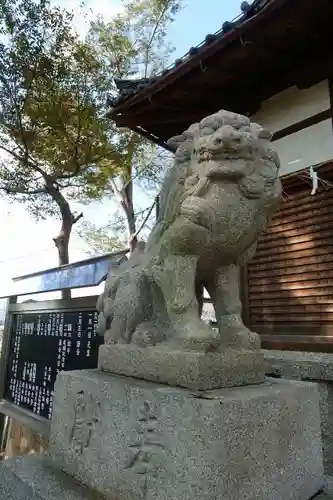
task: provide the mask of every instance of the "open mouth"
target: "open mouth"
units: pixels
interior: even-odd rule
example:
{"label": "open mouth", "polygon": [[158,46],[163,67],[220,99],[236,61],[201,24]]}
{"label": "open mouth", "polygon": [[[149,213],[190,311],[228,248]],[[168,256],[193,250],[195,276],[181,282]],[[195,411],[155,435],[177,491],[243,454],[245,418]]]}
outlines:
{"label": "open mouth", "polygon": [[230,152],[230,154],[226,151],[222,153],[211,153],[213,152],[201,153],[198,157],[198,163],[211,162],[219,162],[227,160],[238,160],[240,159],[240,155],[235,153]]}

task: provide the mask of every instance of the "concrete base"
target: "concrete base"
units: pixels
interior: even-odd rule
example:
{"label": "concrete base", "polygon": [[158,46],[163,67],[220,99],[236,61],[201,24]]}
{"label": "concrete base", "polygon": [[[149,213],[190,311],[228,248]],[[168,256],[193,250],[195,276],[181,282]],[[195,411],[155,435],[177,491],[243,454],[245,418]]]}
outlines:
{"label": "concrete base", "polygon": [[61,472],[53,470],[47,463],[44,457],[37,455],[3,461],[0,466],[0,500],[105,500],[101,495],[88,489]]}
{"label": "concrete base", "polygon": [[265,370],[264,355],[262,350],[251,351],[230,349],[222,352],[207,353],[194,351],[178,351],[163,347],[139,348],[135,346],[118,344],[114,345],[102,345],[99,350],[99,369],[115,374],[123,375],[140,379],[198,390],[207,390],[216,388],[241,386],[262,383],[265,377]]}
{"label": "concrete base", "polygon": [[261,385],[241,388],[220,389],[207,392],[185,390],[92,371],[60,373],[56,385],[54,413],[51,435],[51,454],[54,465],[110,499],[133,500],[278,500],[308,500],[319,492],[323,485],[323,471],[317,386],[313,384],[269,379]]}
{"label": "concrete base", "polygon": [[292,351],[279,351],[271,350],[264,352],[267,368],[267,375],[287,379],[315,381],[319,390],[320,403],[321,427],[325,476],[333,476],[333,371],[333,353],[327,353],[302,352]]}

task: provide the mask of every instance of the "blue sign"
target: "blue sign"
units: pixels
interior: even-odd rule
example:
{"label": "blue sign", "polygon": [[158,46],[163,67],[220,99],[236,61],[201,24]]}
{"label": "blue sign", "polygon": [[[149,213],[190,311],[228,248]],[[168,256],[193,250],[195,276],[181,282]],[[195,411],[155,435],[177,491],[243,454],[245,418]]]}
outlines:
{"label": "blue sign", "polygon": [[24,276],[14,278],[12,286],[6,295],[6,297],[48,292],[66,289],[81,288],[85,287],[98,286],[106,277],[110,266],[116,266],[126,259],[127,249],[122,252],[118,252],[114,254],[109,254],[99,257],[47,270],[42,271]]}

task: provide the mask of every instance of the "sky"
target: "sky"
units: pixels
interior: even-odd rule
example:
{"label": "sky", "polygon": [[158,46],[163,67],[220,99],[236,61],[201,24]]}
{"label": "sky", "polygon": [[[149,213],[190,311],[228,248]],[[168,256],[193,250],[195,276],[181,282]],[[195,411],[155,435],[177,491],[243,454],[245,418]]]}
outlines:
{"label": "sky", "polygon": [[[38,223],[27,214],[24,205],[14,203],[10,204],[4,200],[0,200],[0,232],[1,236],[0,253],[0,296],[5,295],[12,277],[47,268],[57,266],[57,254],[52,239],[57,234],[60,224],[58,220],[49,220]],[[240,13],[241,0],[187,0],[185,7],[177,16],[169,31],[169,40],[176,49],[172,55],[170,63],[175,59],[184,55],[191,46],[198,45],[208,33],[213,33],[220,29],[224,21],[231,20]],[[98,225],[103,226],[109,218],[113,207],[112,203],[105,202],[83,208],[84,215],[88,220]],[[93,9],[93,13],[100,13],[107,21],[120,10],[120,0],[86,0],[87,9]],[[83,36],[88,27],[87,20],[78,14],[81,0],[54,0],[53,3],[69,9],[74,9],[77,13],[74,19],[75,28]],[[86,258],[87,254],[87,247],[80,237],[74,232],[71,239],[70,248],[70,257],[72,262]],[[0,319],[2,306],[0,301]]]}

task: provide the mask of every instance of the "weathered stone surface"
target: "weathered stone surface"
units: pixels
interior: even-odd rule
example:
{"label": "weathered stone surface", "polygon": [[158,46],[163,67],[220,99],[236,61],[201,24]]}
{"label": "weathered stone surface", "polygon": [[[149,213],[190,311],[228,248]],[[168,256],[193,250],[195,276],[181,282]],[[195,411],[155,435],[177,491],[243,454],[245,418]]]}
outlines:
{"label": "weathered stone surface", "polygon": [[96,492],[90,490],[65,474],[51,468],[44,457],[39,455],[30,456],[3,461],[0,466],[0,500],[104,500],[101,495]]}
{"label": "weathered stone surface", "polygon": [[231,349],[220,352],[207,353],[191,351],[172,350],[167,347],[152,348],[154,347],[140,348],[135,346],[119,344],[115,345],[101,345],[99,353],[99,366],[102,370],[113,373],[192,389],[203,390],[226,387],[257,384],[264,381],[265,375],[264,357],[262,351]]}
{"label": "weathered stone surface", "polygon": [[333,476],[327,475],[325,475],[324,485],[323,490],[325,493],[333,496]]}
{"label": "weathered stone surface", "polygon": [[[174,349],[213,351],[221,348],[260,349],[260,336],[244,327],[239,292],[239,267],[254,255],[259,234],[266,229],[270,216],[276,211],[280,199],[281,185],[278,177],[279,161],[268,132],[244,116],[222,110],[194,124],[181,135],[170,139],[177,147],[174,164],[168,172],[161,191],[159,217],[146,245],[141,244],[126,263],[110,270],[105,289],[98,301],[97,307],[100,313],[100,333],[104,335],[106,344],[132,344],[142,347],[162,344]],[[219,331],[219,342],[212,329],[200,319],[203,286],[207,289],[214,305]]]}
{"label": "weathered stone surface", "polygon": [[51,452],[53,463],[82,482],[104,494],[111,499],[134,500],[193,500],[207,498],[215,500],[308,500],[323,487],[323,469],[321,449],[318,395],[315,384],[270,380],[256,386],[205,391],[193,391],[116,376],[112,376],[96,371],[77,372],[65,372],[59,375],[56,385],[54,415],[51,434]]}
{"label": "weathered stone surface", "polygon": [[325,353],[302,352],[292,351],[283,351],[271,350],[269,351],[264,351],[266,366],[266,374],[289,379],[313,381],[317,383],[320,397],[320,409],[323,452],[325,474],[333,476],[333,421],[332,417],[333,411],[333,354]]}
{"label": "weathered stone surface", "polygon": [[327,353],[302,352],[294,351],[265,350],[264,352],[267,365],[266,372],[278,375],[282,375],[291,379],[298,379],[328,381],[333,381],[333,354]]}

